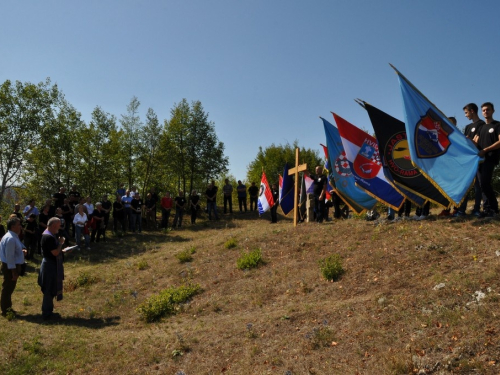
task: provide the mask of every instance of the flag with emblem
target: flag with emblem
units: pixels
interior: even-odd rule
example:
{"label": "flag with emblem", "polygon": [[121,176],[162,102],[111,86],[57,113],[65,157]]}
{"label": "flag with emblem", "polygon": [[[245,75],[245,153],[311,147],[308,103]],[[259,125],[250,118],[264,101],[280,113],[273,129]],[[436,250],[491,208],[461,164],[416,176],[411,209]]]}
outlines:
{"label": "flag with emblem", "polygon": [[274,201],[271,190],[268,183],[267,178],[264,171],[262,175],[261,181],[258,200],[258,210],[260,215],[261,215],[268,210],[274,205]]}
{"label": "flag with emblem", "polygon": [[331,168],[329,172],[329,180],[334,187],[333,189],[342,200],[352,210],[358,214],[362,213],[366,210],[372,210],[377,201],[363,190],[356,186],[354,176],[352,175],[350,166],[345,154],[339,132],[337,128],[325,119],[321,118],[323,122],[327,146]]}
{"label": "flag with emblem", "polygon": [[396,190],[387,180],[385,176],[379,154],[378,142],[375,138],[334,113],[333,113],[341,138],[344,149],[357,185],[382,203],[397,210],[401,207],[404,201],[405,197]]}
{"label": "flag with emblem", "polygon": [[474,144],[461,133],[436,106],[429,101],[425,96],[398,71],[393,67],[398,75],[403,102],[406,132],[412,162],[452,204],[458,206],[473,183],[480,160],[477,149]]}
{"label": "flag with emblem", "polygon": [[409,194],[409,192],[421,197],[425,200],[429,200],[444,207],[448,207],[450,203],[448,199],[428,180],[424,176],[417,167],[413,165],[410,154],[405,126],[403,122],[382,111],[366,102],[359,102],[367,111],[376,135],[380,152],[387,166],[387,171],[389,172],[398,188],[406,189],[402,193],[419,206],[420,204],[416,199]]}

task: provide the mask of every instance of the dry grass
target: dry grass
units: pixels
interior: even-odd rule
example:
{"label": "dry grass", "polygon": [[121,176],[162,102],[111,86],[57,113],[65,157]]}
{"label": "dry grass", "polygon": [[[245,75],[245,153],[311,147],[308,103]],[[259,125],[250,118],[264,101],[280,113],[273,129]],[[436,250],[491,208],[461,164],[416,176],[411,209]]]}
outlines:
{"label": "dry grass", "polygon": [[[69,254],[65,267],[67,285],[83,274],[95,277],[95,282],[66,292],[63,301],[56,303],[56,310],[63,318],[53,322],[43,322],[40,316],[41,294],[36,283],[38,263],[31,263],[30,273],[21,279],[13,296],[14,307],[20,314],[14,321],[0,320],[0,374],[42,373],[57,374],[119,373],[186,374],[405,374],[424,370],[428,373],[497,374],[499,363],[500,259],[494,251],[500,250],[499,221],[437,220],[380,224],[357,219],[320,224],[303,224],[295,229],[288,218],[274,225],[249,213],[224,217],[220,222],[205,222],[166,234],[154,232],[111,239],[88,252]],[[172,316],[151,324],[141,321],[136,308],[149,297],[169,287],[188,283],[200,284],[202,291]],[[334,253],[340,254],[345,272],[336,283],[322,279],[318,261]],[[238,271],[236,263],[240,254],[260,247],[265,264],[252,270]],[[192,262],[180,263],[175,255],[191,246],[197,248]],[[225,242],[236,238],[240,252],[225,248]],[[486,296],[479,301],[473,296],[477,290]],[[143,269],[137,269],[140,262],[149,265]],[[442,282],[443,288],[433,289]]]}

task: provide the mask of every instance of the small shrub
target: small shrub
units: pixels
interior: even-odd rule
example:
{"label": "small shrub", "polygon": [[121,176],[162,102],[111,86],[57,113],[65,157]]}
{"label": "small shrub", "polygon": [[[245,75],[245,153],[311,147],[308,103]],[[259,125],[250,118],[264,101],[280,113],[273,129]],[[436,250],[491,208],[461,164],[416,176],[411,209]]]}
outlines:
{"label": "small shrub", "polygon": [[343,273],[344,271],[342,267],[342,263],[341,258],[339,254],[334,254],[330,256],[319,261],[320,269],[323,276],[326,280],[333,281],[337,280]]}
{"label": "small shrub", "polygon": [[189,249],[181,252],[176,255],[176,257],[180,262],[181,263],[191,262],[193,260],[192,253],[193,255],[196,251],[194,247],[193,247]]}
{"label": "small shrub", "polygon": [[321,327],[317,328],[315,327],[311,333],[306,334],[306,338],[309,338],[310,340],[309,344],[311,349],[315,350],[324,347],[332,346],[331,345],[334,339],[334,332],[328,327]]}
{"label": "small shrub", "polygon": [[69,291],[72,291],[80,287],[87,287],[97,282],[97,278],[93,276],[86,272],[81,272],[75,280],[69,280],[65,289]]}
{"label": "small shrub", "polygon": [[245,269],[249,269],[258,267],[263,262],[262,257],[261,250],[262,249],[258,248],[254,250],[247,253],[243,253],[237,261],[237,265],[238,269],[242,270]]}
{"label": "small shrub", "polygon": [[138,262],[137,266],[138,270],[143,270],[147,268],[148,266],[148,262],[146,260],[142,260]]}
{"label": "small shrub", "polygon": [[235,248],[237,246],[237,242],[236,238],[231,238],[224,243],[224,247],[227,249]]}
{"label": "small shrub", "polygon": [[185,302],[194,295],[198,294],[201,290],[200,285],[193,285],[181,286],[177,288],[173,287],[163,290],[157,295],[152,296],[138,307],[137,310],[143,320],[150,322],[156,321],[163,317],[175,314],[180,304]]}

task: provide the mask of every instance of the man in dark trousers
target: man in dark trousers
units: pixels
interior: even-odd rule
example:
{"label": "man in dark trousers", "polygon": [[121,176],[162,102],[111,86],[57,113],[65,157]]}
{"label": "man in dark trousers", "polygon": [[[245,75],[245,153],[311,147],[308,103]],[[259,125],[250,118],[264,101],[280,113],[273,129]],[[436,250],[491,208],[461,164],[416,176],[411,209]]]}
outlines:
{"label": "man in dark trousers", "polygon": [[479,165],[478,171],[480,179],[481,190],[484,197],[483,210],[479,217],[494,217],[498,212],[498,204],[492,183],[493,172],[500,159],[500,122],[493,120],[494,106],[491,102],[487,102],[481,105],[482,114],[484,118],[485,124],[480,127],[479,132],[473,139],[480,149],[479,156],[484,158],[484,162]]}
{"label": "man in dark trousers", "polygon": [[316,222],[321,223],[323,222],[325,209],[325,200],[327,181],[327,177],[323,175],[323,167],[317,166],[315,169],[315,175],[311,175],[308,170],[304,171],[305,175],[313,179],[313,190],[315,206]]}

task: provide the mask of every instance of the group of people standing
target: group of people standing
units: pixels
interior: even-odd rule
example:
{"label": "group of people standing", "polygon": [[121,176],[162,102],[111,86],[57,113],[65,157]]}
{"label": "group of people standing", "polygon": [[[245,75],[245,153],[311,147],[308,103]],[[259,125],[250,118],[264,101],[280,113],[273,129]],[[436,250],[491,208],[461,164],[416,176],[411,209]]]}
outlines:
{"label": "group of people standing", "polygon": [[[162,215],[161,228],[169,228],[169,219],[173,209],[175,214],[171,228],[181,228],[183,219],[184,212],[189,210],[191,217],[191,224],[196,224],[196,220],[200,209],[201,194],[196,190],[192,190],[190,195],[186,198],[184,193],[181,189],[175,198],[171,198],[171,194],[168,190],[160,201]],[[253,181],[251,186],[247,189],[240,179],[235,190],[227,178],[222,189],[223,194],[224,214],[232,214],[233,193],[236,189],[238,199],[239,209],[241,213],[247,212],[247,192],[250,199],[250,211],[257,210],[257,203],[259,190]],[[217,208],[217,200],[218,188],[214,180],[208,184],[204,194],[206,201],[206,210],[209,220],[219,220],[219,216]]]}

